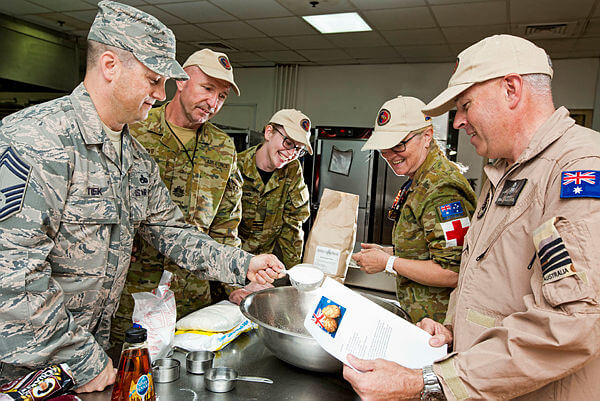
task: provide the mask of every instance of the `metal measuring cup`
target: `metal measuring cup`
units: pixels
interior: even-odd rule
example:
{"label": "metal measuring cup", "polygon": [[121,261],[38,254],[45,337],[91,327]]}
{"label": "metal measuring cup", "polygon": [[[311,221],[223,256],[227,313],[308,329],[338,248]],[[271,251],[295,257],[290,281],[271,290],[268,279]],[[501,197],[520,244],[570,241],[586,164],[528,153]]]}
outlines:
{"label": "metal measuring cup", "polygon": [[152,362],[152,372],[153,380],[158,383],[166,383],[175,381],[179,379],[180,375],[180,362],[173,358],[161,358]]}
{"label": "metal measuring cup", "polygon": [[272,380],[267,378],[248,376],[239,376],[237,372],[234,369],[225,367],[220,367],[216,368],[210,368],[205,372],[204,379],[205,388],[212,392],[227,392],[233,389],[237,380],[243,381],[273,384]]}
{"label": "metal measuring cup", "polygon": [[215,355],[213,352],[207,351],[191,351],[186,354],[186,369],[188,373],[197,374],[204,374],[208,369],[212,368],[213,362]]}

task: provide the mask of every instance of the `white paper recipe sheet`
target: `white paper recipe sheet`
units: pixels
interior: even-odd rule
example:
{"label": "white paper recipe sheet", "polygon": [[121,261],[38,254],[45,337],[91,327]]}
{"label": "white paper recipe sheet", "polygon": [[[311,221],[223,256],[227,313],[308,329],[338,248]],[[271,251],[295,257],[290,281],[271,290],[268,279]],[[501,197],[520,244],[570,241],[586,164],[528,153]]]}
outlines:
{"label": "white paper recipe sheet", "polygon": [[349,353],[363,359],[386,359],[406,367],[416,369],[433,363],[447,354],[447,344],[440,347],[433,347],[429,345],[430,334],[330,278],[326,278],[320,289],[316,290],[317,295],[311,308],[305,318],[304,325],[308,331],[325,350],[344,364],[348,364],[346,357]]}

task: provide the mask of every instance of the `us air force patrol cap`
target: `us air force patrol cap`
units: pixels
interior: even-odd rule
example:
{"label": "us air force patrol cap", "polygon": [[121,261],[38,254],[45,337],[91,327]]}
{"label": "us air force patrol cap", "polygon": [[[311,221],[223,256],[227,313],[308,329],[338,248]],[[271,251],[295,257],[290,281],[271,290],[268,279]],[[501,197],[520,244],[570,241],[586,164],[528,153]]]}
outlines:
{"label": "us air force patrol cap", "polygon": [[426,105],[421,100],[411,97],[400,96],[384,103],[380,109],[376,118],[374,131],[361,150],[374,150],[389,149],[398,144],[407,137],[409,133],[432,125],[431,118],[422,114],[421,109]]}
{"label": "us air force patrol cap", "polygon": [[298,110],[292,109],[282,109],[275,113],[270,119],[270,123],[275,123],[283,126],[287,135],[292,139],[297,142],[304,144],[309,154],[314,154],[310,142],[310,131],[311,123],[308,117]]}
{"label": "us air force patrol cap", "polygon": [[154,17],[133,7],[112,1],[104,0],[98,3],[99,10],[90,29],[87,39],[122,49],[131,52],[141,62],[152,71],[169,78],[180,79],[188,79],[189,77],[175,59],[176,41],[172,31]]}
{"label": "us air force patrol cap", "polygon": [[449,81],[447,89],[430,102],[423,110],[426,115],[438,116],[453,108],[456,97],[475,84],[514,73],[523,75],[540,73],[545,74],[552,78],[553,71],[550,59],[544,50],[527,40],[519,37],[504,34],[487,37],[461,52],[458,56],[453,74]]}
{"label": "us air force patrol cap", "polygon": [[240,95],[240,91],[234,80],[233,69],[226,54],[212,51],[211,49],[205,48],[194,53],[185,61],[183,68],[194,65],[199,67],[205,74],[211,77],[229,82],[238,96]]}

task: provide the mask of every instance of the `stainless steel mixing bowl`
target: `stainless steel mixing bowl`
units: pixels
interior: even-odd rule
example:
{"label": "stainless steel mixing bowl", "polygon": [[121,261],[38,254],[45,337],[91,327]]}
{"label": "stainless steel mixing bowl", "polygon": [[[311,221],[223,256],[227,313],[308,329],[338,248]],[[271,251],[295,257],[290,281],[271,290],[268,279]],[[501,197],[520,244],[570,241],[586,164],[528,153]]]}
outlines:
{"label": "stainless steel mixing bowl", "polygon": [[[316,292],[310,292],[298,291],[295,287],[287,286],[266,289],[249,295],[240,303],[240,309],[245,316],[258,325],[258,333],[265,345],[275,356],[284,361],[298,367],[317,372],[335,372],[340,370],[342,366],[340,362],[321,348],[304,327],[304,319],[309,310],[313,299],[317,296]],[[361,294],[388,310],[405,319],[411,321],[407,313],[395,305],[380,298],[365,294]]]}

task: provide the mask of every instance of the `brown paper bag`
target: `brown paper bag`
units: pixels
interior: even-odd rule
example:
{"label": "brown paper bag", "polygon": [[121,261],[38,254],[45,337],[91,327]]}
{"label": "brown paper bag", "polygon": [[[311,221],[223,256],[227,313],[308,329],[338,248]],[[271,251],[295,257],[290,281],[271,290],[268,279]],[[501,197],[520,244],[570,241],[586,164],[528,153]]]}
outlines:
{"label": "brown paper bag", "polygon": [[359,199],[358,195],[337,191],[326,188],[323,193],[317,214],[306,243],[303,262],[313,264],[320,268],[326,275],[333,278],[342,283],[344,282],[356,239]]}

